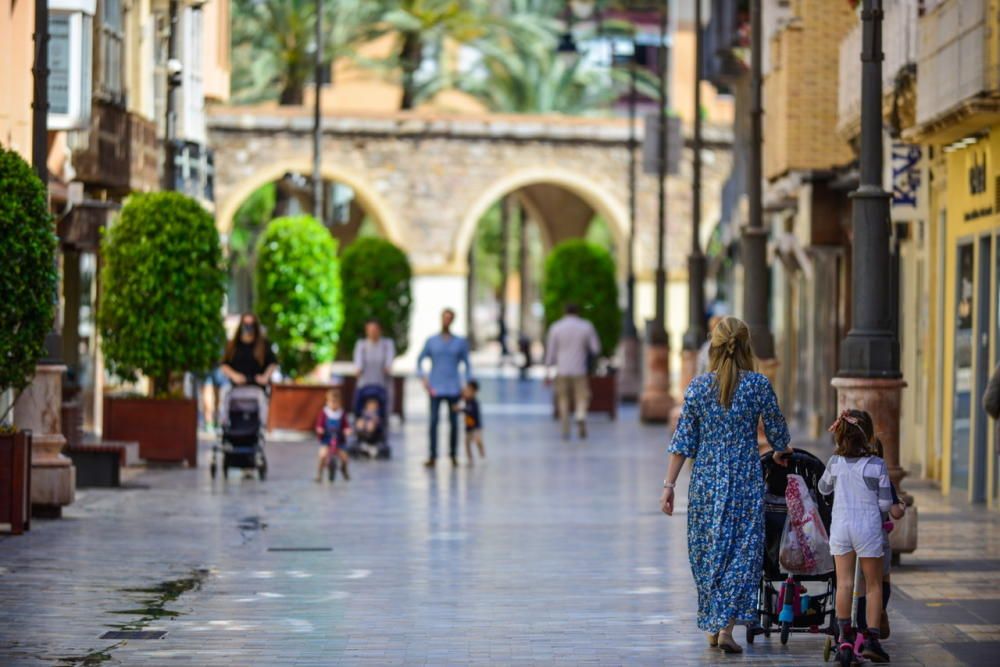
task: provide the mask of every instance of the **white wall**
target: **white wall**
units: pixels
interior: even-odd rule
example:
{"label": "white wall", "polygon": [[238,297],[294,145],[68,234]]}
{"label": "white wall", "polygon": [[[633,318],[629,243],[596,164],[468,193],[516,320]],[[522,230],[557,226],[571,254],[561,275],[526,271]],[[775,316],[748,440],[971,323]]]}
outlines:
{"label": "white wall", "polygon": [[411,287],[413,301],[409,348],[406,355],[397,360],[396,367],[400,372],[410,372],[415,370],[415,361],[426,339],[440,330],[440,314],[443,309],[450,308],[455,311],[456,315],[453,331],[458,335],[466,336],[466,277],[459,275],[419,275],[412,278]]}

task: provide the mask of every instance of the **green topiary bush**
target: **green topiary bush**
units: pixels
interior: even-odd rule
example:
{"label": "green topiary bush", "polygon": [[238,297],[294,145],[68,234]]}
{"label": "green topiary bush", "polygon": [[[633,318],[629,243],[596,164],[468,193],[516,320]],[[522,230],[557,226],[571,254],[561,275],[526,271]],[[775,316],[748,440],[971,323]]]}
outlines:
{"label": "green topiary bush", "polygon": [[[0,393],[10,389],[19,392],[29,384],[34,374],[36,363],[45,353],[45,339],[52,326],[58,278],[54,263],[56,240],[51,217],[48,212],[45,186],[28,165],[16,152],[0,148]],[[1,423],[7,415],[0,415]]]}
{"label": "green topiary bush", "polygon": [[277,346],[277,356],[283,373],[292,378],[302,378],[319,364],[334,359],[344,318],[337,244],[325,227],[310,216],[283,217],[272,221],[258,240],[255,285],[258,316],[268,331],[269,338]]}
{"label": "green topiary bush", "polygon": [[370,319],[375,319],[380,323],[386,336],[393,340],[398,354],[403,354],[407,350],[412,301],[410,283],[412,272],[409,262],[404,252],[388,241],[372,237],[357,239],[347,247],[341,257],[341,277],[344,295],[344,326],[341,340],[343,353],[351,354],[357,340],[364,335],[364,323]]}
{"label": "green topiary bush", "polygon": [[563,316],[566,303],[576,303],[580,308],[581,316],[591,321],[599,336],[603,355],[610,356],[614,353],[621,333],[622,315],[618,303],[618,293],[614,262],[609,252],[597,245],[581,240],[570,240],[559,244],[550,252],[545,262],[542,293],[546,328]]}
{"label": "green topiary bush", "polygon": [[175,192],[131,195],[116,221],[106,231],[102,242],[103,266],[101,274],[102,292],[98,321],[102,335],[103,353],[110,371],[126,380],[135,380],[139,372],[152,379],[152,395],[162,396],[177,392],[177,384],[184,371],[206,372],[219,362],[224,342],[222,311],[225,288],[225,274],[219,238],[212,216],[195,200]]}

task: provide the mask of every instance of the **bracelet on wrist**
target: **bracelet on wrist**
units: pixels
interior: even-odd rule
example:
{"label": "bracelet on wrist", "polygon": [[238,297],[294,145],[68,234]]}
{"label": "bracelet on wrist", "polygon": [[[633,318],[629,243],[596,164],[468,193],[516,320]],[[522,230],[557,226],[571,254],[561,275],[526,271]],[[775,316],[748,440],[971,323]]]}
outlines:
{"label": "bracelet on wrist", "polygon": [[669,482],[665,479],[663,482],[663,488],[666,489],[673,489],[677,486],[675,482]]}

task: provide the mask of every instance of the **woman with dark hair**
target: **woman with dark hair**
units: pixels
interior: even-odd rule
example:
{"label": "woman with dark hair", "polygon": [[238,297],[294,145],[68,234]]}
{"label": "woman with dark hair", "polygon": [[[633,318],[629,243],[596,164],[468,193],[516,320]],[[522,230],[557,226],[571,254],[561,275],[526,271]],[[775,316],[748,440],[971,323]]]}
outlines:
{"label": "woman with dark hair", "polygon": [[[262,424],[267,424],[267,404],[264,390],[268,387],[271,377],[277,366],[277,359],[261,328],[258,318],[253,313],[244,313],[240,320],[240,325],[226,346],[221,370],[232,383],[234,387],[247,386],[255,386],[261,389],[258,399]],[[224,406],[222,418],[225,422],[228,418],[228,392],[223,401]]]}
{"label": "woman with dark hair", "polygon": [[725,317],[713,328],[709,350],[709,372],[693,378],[686,392],[684,405],[668,451],[671,455],[660,507],[667,516],[673,513],[676,481],[686,458],[694,459],[688,495],[688,538],[689,558],[698,593],[698,626],[707,633],[709,644],[729,653],[743,652],[731,634],[736,621],[751,621],[756,615],[757,590],[761,574],[764,544],[763,475],[758,453],[757,426],[762,418],[766,436],[775,450],[774,461],[785,466],[790,436],[769,379],[754,371],[755,361],[747,325],[735,317]]}

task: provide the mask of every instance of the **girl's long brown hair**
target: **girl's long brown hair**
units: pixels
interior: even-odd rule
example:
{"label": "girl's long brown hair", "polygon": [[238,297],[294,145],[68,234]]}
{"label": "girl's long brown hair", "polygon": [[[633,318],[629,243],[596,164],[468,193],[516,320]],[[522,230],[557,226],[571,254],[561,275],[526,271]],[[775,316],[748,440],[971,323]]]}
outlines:
{"label": "girl's long brown hair", "polygon": [[835,444],[835,454],[848,458],[858,458],[873,455],[880,444],[874,437],[874,425],[871,415],[866,411],[854,409],[845,409],[841,413],[828,430],[832,433]]}
{"label": "girl's long brown hair", "polygon": [[258,319],[254,313],[243,313],[240,317],[239,323],[233,335],[227,343],[225,350],[223,359],[224,363],[231,363],[234,356],[236,347],[240,339],[243,322],[245,318],[252,318],[254,325],[254,357],[258,364],[263,367],[266,356],[266,349],[267,343],[264,336]]}
{"label": "girl's long brown hair", "polygon": [[749,329],[743,321],[734,317],[726,317],[716,324],[712,332],[709,351],[709,366],[711,371],[715,373],[719,401],[726,410],[730,409],[735,392],[738,385],[741,371],[755,371],[755,357],[751,346]]}

